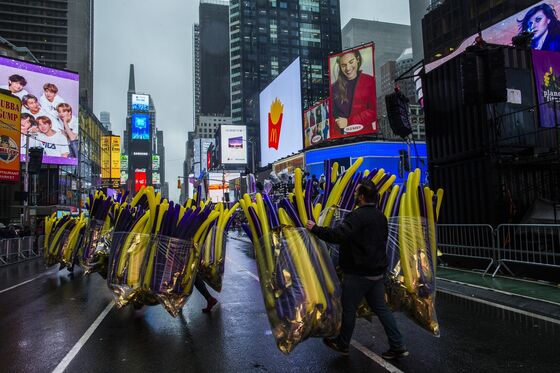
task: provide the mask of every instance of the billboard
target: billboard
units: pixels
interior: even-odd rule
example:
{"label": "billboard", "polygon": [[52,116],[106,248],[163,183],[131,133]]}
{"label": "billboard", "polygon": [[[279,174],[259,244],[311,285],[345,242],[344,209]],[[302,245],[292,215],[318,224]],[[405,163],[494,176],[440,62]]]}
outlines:
{"label": "billboard", "polygon": [[305,111],[303,115],[304,131],[304,147],[306,148],[324,141],[330,139],[330,122],[329,113],[330,99],[326,99],[321,101],[316,105]]}
{"label": "billboard", "polygon": [[247,135],[246,126],[240,125],[222,125],[220,128],[220,138],[221,164],[232,164],[243,165],[247,164]]}
{"label": "billboard", "polygon": [[[34,135],[30,145],[44,147],[43,164],[56,164],[77,165],[79,133],[78,113],[79,109],[79,77],[77,73],[52,68],[0,56],[0,88],[8,90],[22,100],[21,110],[22,116],[22,137],[19,141],[25,143],[25,134]],[[20,154],[21,161],[25,161],[26,154]]]}
{"label": "billboard", "polygon": [[111,136],[101,136],[101,177],[104,181],[111,178]]}
{"label": "billboard", "polygon": [[302,150],[303,141],[301,128],[302,124],[301,81],[300,61],[298,57],[269,85],[259,94],[260,104],[260,132],[261,166],[264,166],[279,159]]}
{"label": "billboard", "polygon": [[155,155],[152,155],[152,171],[158,171],[160,167],[160,157],[161,156],[153,154]]}
{"label": "billboard", "polygon": [[152,184],[155,185],[159,185],[161,184],[160,177],[160,173],[158,172],[154,172],[152,175]]}
{"label": "billboard", "polygon": [[149,111],[149,95],[133,94],[132,93],[131,102],[131,107],[132,111]]}
{"label": "billboard", "polygon": [[120,136],[111,136],[111,164],[110,168],[111,172],[110,175],[111,179],[116,180],[120,179],[120,162],[121,144],[121,140]]}
{"label": "billboard", "polygon": [[[512,45],[512,38],[516,36],[521,32],[533,32],[533,37],[531,44],[532,49],[548,51],[560,51],[560,23],[557,17],[560,11],[560,0],[545,0],[537,3],[485,29],[481,32],[484,41],[491,44]],[[464,40],[451,54],[426,65],[426,72],[431,71],[452,58],[465,51],[467,47],[473,45],[478,34],[475,34]]]}
{"label": "billboard", "polygon": [[135,169],[135,192],[137,193],[142,187],[147,185],[147,174],[146,169]]}
{"label": "billboard", "polygon": [[532,50],[533,64],[537,93],[539,107],[541,127],[556,127],[556,122],[560,122],[560,53],[547,51]]}
{"label": "billboard", "polygon": [[219,173],[214,173],[212,172],[208,174],[208,197],[214,202],[219,202],[223,201],[226,197],[226,193],[230,193],[230,181],[240,177],[240,173],[231,172]]}
{"label": "billboard", "polygon": [[339,138],[378,133],[375,72],[374,63],[374,44],[370,43],[329,57],[330,110],[330,128],[329,132],[330,138]]}
{"label": "billboard", "polygon": [[132,122],[132,129],[131,134],[133,140],[150,140],[150,119],[149,114],[132,114],[131,118]]}
{"label": "billboard", "polygon": [[8,94],[0,93],[0,182],[6,181],[11,182],[18,182],[20,178],[20,121],[21,102],[18,98]]}
{"label": "billboard", "polygon": [[215,144],[215,140],[208,138],[199,138],[193,140],[194,145],[193,156],[193,171],[196,178],[200,176],[202,170],[207,170],[207,155],[209,146]]}

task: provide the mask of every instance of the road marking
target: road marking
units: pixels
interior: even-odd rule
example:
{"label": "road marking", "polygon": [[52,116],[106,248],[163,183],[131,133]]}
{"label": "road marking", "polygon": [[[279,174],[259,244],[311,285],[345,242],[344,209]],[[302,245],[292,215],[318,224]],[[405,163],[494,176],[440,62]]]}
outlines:
{"label": "road marking", "polygon": [[67,367],[85,344],[103,320],[115,305],[114,301],[111,301],[101,313],[73,347],[58,365],[53,371],[52,373],[60,373],[64,372]]}
{"label": "road marking", "polygon": [[367,348],[354,339],[352,339],[350,344],[361,352],[391,373],[402,373],[404,372],[389,363],[384,359]]}
{"label": "road marking", "polygon": [[437,291],[454,296],[487,305],[523,315],[534,318],[553,323],[560,325],[560,320],[537,314],[527,311],[503,305],[489,301],[465,295],[451,291],[447,290],[437,289]]}
{"label": "road marking", "polygon": [[53,273],[53,271],[47,271],[49,272],[42,273],[42,274],[25,281],[7,288],[2,290],[0,290],[0,294],[16,288],[20,286],[24,285],[33,281],[40,278]]}
{"label": "road marking", "polygon": [[[350,344],[365,355],[367,357],[384,368],[388,371],[392,373],[403,373],[403,372],[372,351],[367,348],[354,339],[352,339]],[[246,268],[240,265],[228,257],[226,255],[226,261],[229,261],[231,264],[244,271],[252,277],[258,282],[260,282],[259,278]]]}

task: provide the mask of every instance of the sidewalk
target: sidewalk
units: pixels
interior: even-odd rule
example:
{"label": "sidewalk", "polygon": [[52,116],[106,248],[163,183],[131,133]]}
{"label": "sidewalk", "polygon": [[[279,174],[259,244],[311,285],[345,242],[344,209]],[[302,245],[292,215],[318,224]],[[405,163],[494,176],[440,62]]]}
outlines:
{"label": "sidewalk", "polygon": [[461,294],[506,306],[512,308],[554,319],[560,320],[560,288],[549,284],[513,278],[484,276],[480,273],[457,269],[438,267],[437,271],[438,287],[441,291]]}

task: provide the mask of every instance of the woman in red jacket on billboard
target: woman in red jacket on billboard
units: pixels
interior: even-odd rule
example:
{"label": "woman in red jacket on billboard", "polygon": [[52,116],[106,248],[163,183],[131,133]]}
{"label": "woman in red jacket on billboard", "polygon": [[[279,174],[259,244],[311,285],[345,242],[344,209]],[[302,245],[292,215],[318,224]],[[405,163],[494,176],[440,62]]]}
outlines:
{"label": "woman in red jacket on billboard", "polygon": [[362,57],[359,50],[354,50],[336,57],[336,64],[338,68],[338,76],[331,88],[332,106],[332,110],[335,123],[332,127],[333,131],[333,137],[339,137],[351,135],[369,134],[377,132],[376,97],[375,80],[373,76],[365,73],[361,70],[362,62]]}

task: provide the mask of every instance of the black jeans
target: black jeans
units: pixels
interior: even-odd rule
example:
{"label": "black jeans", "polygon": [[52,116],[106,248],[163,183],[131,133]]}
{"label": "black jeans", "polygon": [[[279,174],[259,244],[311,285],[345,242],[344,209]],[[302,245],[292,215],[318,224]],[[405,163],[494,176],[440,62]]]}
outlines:
{"label": "black jeans", "polygon": [[397,326],[396,321],[391,311],[385,302],[384,293],[384,279],[375,280],[371,280],[361,276],[344,274],[342,286],[342,304],[343,310],[341,331],[338,337],[338,341],[343,347],[347,347],[350,343],[355,325],[357,309],[363,298],[365,297],[370,308],[375,312],[384,328],[391,349],[398,350],[405,349],[403,342],[403,338]]}
{"label": "black jeans", "polygon": [[211,294],[209,292],[201,275],[197,274],[195,278],[194,286],[201,294],[207,301],[210,297],[211,299]]}

